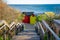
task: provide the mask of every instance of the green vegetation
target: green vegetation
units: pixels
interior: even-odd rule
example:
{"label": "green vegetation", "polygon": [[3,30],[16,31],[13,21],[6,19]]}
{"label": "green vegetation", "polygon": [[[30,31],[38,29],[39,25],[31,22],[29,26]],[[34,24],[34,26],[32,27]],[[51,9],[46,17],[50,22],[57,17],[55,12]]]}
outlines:
{"label": "green vegetation", "polygon": [[46,14],[41,14],[37,16],[38,21],[47,20],[48,18]]}
{"label": "green vegetation", "polygon": [[24,18],[25,14],[22,14],[17,18],[21,23]]}
{"label": "green vegetation", "polygon": [[4,37],[0,36],[0,40],[3,40],[3,38]]}
{"label": "green vegetation", "polygon": [[47,40],[48,37],[46,33],[44,36],[44,40]]}

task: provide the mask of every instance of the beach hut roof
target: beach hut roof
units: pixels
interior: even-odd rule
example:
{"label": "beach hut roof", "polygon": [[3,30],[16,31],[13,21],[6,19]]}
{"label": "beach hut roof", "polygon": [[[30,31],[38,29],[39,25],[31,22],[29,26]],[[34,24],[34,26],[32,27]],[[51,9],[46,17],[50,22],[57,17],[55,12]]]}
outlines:
{"label": "beach hut roof", "polygon": [[29,15],[29,16],[33,14],[35,12],[23,12],[23,14],[28,15]]}

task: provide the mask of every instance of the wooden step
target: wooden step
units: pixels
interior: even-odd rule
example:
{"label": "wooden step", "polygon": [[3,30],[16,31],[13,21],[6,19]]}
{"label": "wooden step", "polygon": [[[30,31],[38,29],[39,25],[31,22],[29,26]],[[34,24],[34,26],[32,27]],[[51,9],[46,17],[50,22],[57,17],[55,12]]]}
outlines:
{"label": "wooden step", "polygon": [[17,35],[13,37],[13,40],[40,40],[39,36],[36,34],[36,32],[31,31],[33,32],[29,31],[24,31],[26,32],[22,32]]}
{"label": "wooden step", "polygon": [[19,33],[17,34],[19,35],[14,36],[12,40],[40,40],[40,38],[37,34],[34,29],[34,25],[29,24],[25,24],[25,28],[23,32]]}

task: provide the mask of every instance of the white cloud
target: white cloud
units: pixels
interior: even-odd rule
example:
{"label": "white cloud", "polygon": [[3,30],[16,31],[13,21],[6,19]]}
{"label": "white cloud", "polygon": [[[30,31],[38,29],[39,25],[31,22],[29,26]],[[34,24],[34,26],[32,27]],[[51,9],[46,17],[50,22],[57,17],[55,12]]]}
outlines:
{"label": "white cloud", "polygon": [[60,4],[60,0],[7,0],[7,3],[10,4]]}

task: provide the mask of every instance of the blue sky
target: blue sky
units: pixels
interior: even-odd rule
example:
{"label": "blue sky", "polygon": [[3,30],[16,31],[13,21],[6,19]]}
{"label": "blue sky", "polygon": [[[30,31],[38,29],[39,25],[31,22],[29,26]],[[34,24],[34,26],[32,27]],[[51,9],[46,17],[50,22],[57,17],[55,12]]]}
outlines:
{"label": "blue sky", "polygon": [[3,0],[5,1],[9,4],[60,4],[60,0]]}

